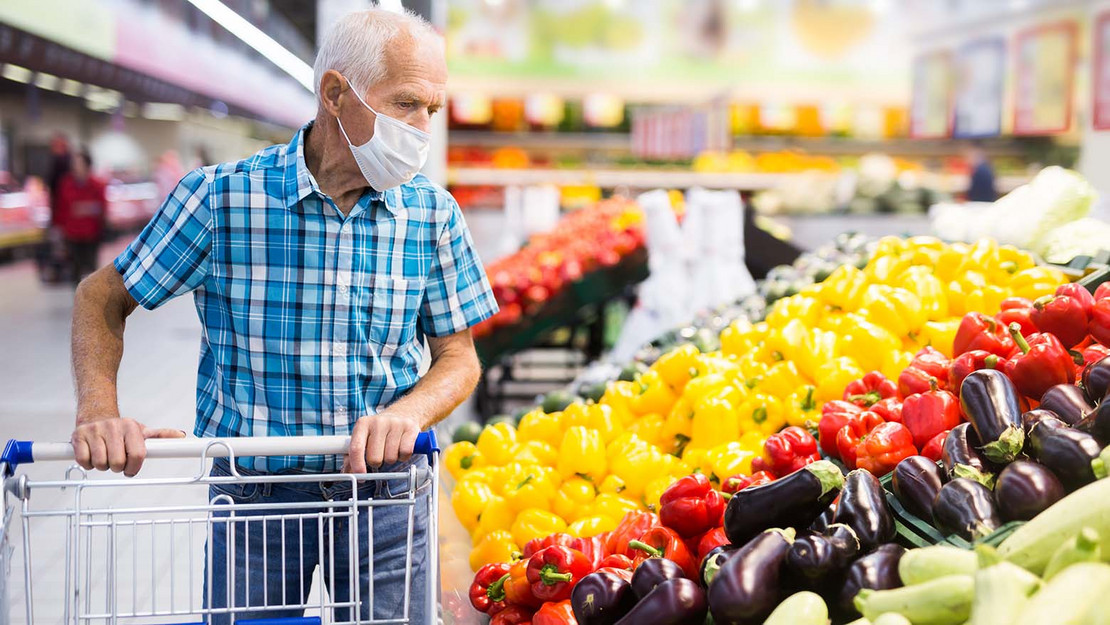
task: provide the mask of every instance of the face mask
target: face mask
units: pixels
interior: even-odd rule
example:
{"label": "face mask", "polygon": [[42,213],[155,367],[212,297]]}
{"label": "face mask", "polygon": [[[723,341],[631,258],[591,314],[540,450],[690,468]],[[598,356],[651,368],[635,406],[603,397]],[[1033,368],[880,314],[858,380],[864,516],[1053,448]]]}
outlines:
{"label": "face mask", "polygon": [[357,165],[370,186],[379,192],[409,182],[423,166],[428,156],[430,135],[410,125],[376,111],[366,104],[352,84],[351,90],[362,105],[375,113],[374,133],[370,141],[358,146],[353,145],[338,118],[340,130],[347,141]]}

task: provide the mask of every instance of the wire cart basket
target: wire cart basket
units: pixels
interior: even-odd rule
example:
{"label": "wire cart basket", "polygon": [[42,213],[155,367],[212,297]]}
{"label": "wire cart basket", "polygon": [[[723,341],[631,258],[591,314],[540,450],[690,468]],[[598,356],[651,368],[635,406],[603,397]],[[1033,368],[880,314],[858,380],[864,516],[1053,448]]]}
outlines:
{"label": "wire cart basket", "polygon": [[[439,607],[437,519],[438,501],[438,449],[434,431],[419,434],[413,457],[427,456],[427,465],[415,462],[404,471],[359,474],[319,473],[255,473],[237,468],[236,458],[345,454],[350,437],[332,436],[147,440],[146,474],[157,458],[199,458],[199,472],[185,478],[173,474],[128,478],[69,466],[58,480],[33,479],[19,468],[31,462],[74,460],[71,444],[9,441],[0,458],[4,503],[0,539],[0,625],[21,623],[79,625],[96,623],[146,625],[177,624],[307,625],[329,623],[436,623]],[[382,536],[383,526],[374,531],[375,511],[388,509],[392,519],[407,517],[407,526],[394,523],[388,534],[398,536],[389,549],[403,559],[403,584],[393,583],[384,595],[382,575],[400,575],[397,565],[375,576],[374,538]],[[291,501],[254,496],[281,488],[323,493],[318,499]],[[422,522],[428,527],[422,546],[415,535]],[[324,583],[312,594],[312,569]],[[225,470],[208,472],[212,460]],[[418,570],[425,578],[422,589],[416,582]],[[22,594],[15,582],[22,572]]]}

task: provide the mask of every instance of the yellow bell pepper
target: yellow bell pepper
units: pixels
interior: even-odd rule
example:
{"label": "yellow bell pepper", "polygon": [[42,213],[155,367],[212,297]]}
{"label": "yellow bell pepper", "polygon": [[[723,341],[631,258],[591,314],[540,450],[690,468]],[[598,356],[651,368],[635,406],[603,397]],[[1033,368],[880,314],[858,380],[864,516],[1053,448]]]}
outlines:
{"label": "yellow bell pepper", "polygon": [[559,448],[559,456],[556,467],[565,480],[575,475],[586,477],[599,484],[607,472],[605,449],[599,432],[580,426],[569,427]]}
{"label": "yellow bell pepper", "polygon": [[866,371],[877,370],[881,369],[885,355],[890,351],[900,349],[902,345],[901,339],[885,329],[867,320],[860,315],[849,314],[850,322],[847,330],[841,337],[841,343],[843,354],[851,358]]}
{"label": "yellow bell pepper", "polygon": [[794,362],[787,360],[778,363],[770,367],[758,387],[759,391],[779,397],[786,397],[793,393],[798,387],[805,384],[805,379],[801,377],[797,367]]}
{"label": "yellow bell pepper", "polygon": [[720,333],[721,351],[728,356],[740,356],[754,348],[759,339],[752,330],[752,325],[745,319],[734,321]]}
{"label": "yellow bell pepper", "polygon": [[813,297],[803,294],[798,294],[776,300],[764,319],[770,327],[781,327],[793,320],[797,320],[807,327],[815,326],[819,321],[823,313],[823,305]]}
{"label": "yellow bell pepper", "polygon": [[489,533],[478,542],[471,550],[469,556],[469,564],[474,572],[487,564],[511,561],[520,552],[510,532],[501,530]]}
{"label": "yellow bell pepper", "polygon": [[538,466],[527,467],[524,477],[507,493],[506,497],[514,511],[518,513],[529,508],[536,508],[546,510],[551,510],[553,500],[557,490],[548,473]]}
{"label": "yellow bell pepper", "polygon": [[623,427],[627,427],[635,420],[635,415],[632,409],[632,402],[637,393],[637,386],[635,382],[618,380],[608,383],[605,392],[598,403],[611,407],[614,416]]}
{"label": "yellow bell pepper", "polygon": [[657,371],[649,370],[640,376],[639,383],[639,393],[633,398],[631,406],[634,413],[641,415],[650,413],[663,414],[668,414],[677,399],[676,394],[664,380]]}
{"label": "yellow bell pepper", "polygon": [[598,487],[598,492],[601,494],[619,494],[627,490],[627,484],[622,478],[615,474],[611,474],[606,477]]}
{"label": "yellow bell pepper", "polygon": [[1016,272],[1008,285],[1015,297],[1021,297],[1035,301],[1042,296],[1054,293],[1058,286],[1065,283],[1066,279],[1062,273],[1057,270],[1040,266],[1036,266]]}
{"label": "yellow bell pepper", "polygon": [[671,453],[677,453],[686,446],[692,435],[693,408],[684,396],[677,401],[664,422],[659,445],[664,452]]}
{"label": "yellow bell pepper", "polygon": [[485,463],[484,457],[474,444],[467,441],[461,441],[451,445],[444,451],[443,462],[451,476],[458,480],[468,471],[482,467]]}
{"label": "yellow bell pepper", "polygon": [[935,321],[942,320],[948,317],[948,306],[944,286],[938,278],[933,274],[931,267],[911,267],[902,274],[900,279],[895,285],[910,291],[918,297],[928,320]]}
{"label": "yellow bell pepper", "polygon": [[736,360],[746,387],[751,388],[757,385],[767,373],[769,366],[765,363],[758,360],[758,352],[764,349],[761,343],[761,348],[748,353]]}
{"label": "yellow bell pepper", "polygon": [[878,370],[889,379],[896,381],[903,370],[910,365],[917,350],[909,351],[902,349],[894,349],[884,355],[882,364]]}
{"label": "yellow bell pepper", "polygon": [[587,509],[585,517],[598,516],[602,516],[619,520],[628,512],[640,510],[641,506],[635,502],[623,496],[609,493],[601,493]]}
{"label": "yellow bell pepper", "polygon": [[804,346],[805,341],[809,333],[809,329],[803,321],[795,319],[788,322],[780,328],[774,329],[768,334],[765,344],[770,353],[773,362],[795,359]]}
{"label": "yellow bell pepper", "polygon": [[1000,251],[998,245],[994,240],[984,238],[972,243],[965,254],[964,261],[961,267],[962,272],[975,271],[981,271],[986,268],[1000,266]]}
{"label": "yellow bell pepper", "polygon": [[960,271],[966,252],[955,246],[946,246],[940,253],[934,267],[934,274],[943,282],[948,282],[954,280],[960,275]]}
{"label": "yellow bell pepper", "polygon": [[819,422],[820,418],[819,406],[815,398],[816,387],[812,385],[804,385],[789,397],[786,406],[786,419],[787,425],[792,426],[806,427],[807,423],[811,421],[815,423]]}
{"label": "yellow bell pepper", "polygon": [[800,374],[810,381],[815,381],[817,370],[821,365],[834,359],[839,355],[838,346],[838,336],[833,332],[814,328],[809,334],[803,349],[794,360]]}
{"label": "yellow bell pepper", "polygon": [[643,503],[649,510],[656,511],[659,509],[661,495],[680,477],[671,475],[662,475],[652,480],[645,489],[643,497]]}
{"label": "yellow bell pepper", "polygon": [[558,445],[562,438],[564,428],[562,424],[563,413],[559,412],[548,414],[538,408],[527,413],[521,418],[517,432],[517,439],[522,442],[535,441],[541,441],[553,446]]}
{"label": "yellow bell pepper", "polygon": [[1036,266],[1036,262],[1032,255],[1011,245],[1003,245],[998,248],[998,257],[999,263],[997,270],[1011,276],[1021,271],[1032,268]]}
{"label": "yellow bell pepper", "polygon": [[880,284],[894,284],[900,277],[912,264],[913,253],[892,255],[875,255],[862,271],[869,281]]}
{"label": "yellow bell pepper", "polygon": [[1010,293],[1008,288],[988,284],[967,294],[965,303],[966,307],[966,312],[979,311],[989,314],[997,313],[1001,308],[1002,301],[1009,297]]}
{"label": "yellow bell pepper", "polygon": [[851,265],[841,265],[823,282],[815,287],[820,299],[827,304],[839,310],[853,311],[858,309],[868,280],[867,276],[859,269]]}
{"label": "yellow bell pepper", "polygon": [[657,449],[647,446],[629,445],[623,453],[611,456],[610,463],[611,473],[622,479],[626,489],[620,494],[635,499],[642,495],[649,481],[667,470],[668,466],[662,459],[668,456]]}
{"label": "yellow bell pepper", "polygon": [[953,347],[955,337],[962,319],[960,318],[943,321],[931,321],[926,323],[922,330],[921,338],[925,346],[931,346],[949,358],[953,358]]}
{"label": "yellow bell pepper", "polygon": [[663,416],[658,414],[647,414],[637,419],[626,429],[626,433],[631,433],[635,434],[640,438],[653,445],[661,446],[663,428],[665,420]]}
{"label": "yellow bell pepper", "polygon": [[568,522],[576,520],[584,516],[584,512],[593,502],[597,494],[596,490],[592,482],[580,477],[572,477],[561,484],[553,500],[553,511]]}
{"label": "yellow bell pepper", "polygon": [[484,427],[477,441],[477,448],[491,465],[502,466],[512,461],[517,443],[515,427],[507,423],[498,423]]}
{"label": "yellow bell pepper", "polygon": [[682,398],[690,405],[695,404],[705,396],[717,394],[730,385],[728,378],[724,375],[719,373],[709,373],[693,378],[687,385],[682,394]]}
{"label": "yellow bell pepper", "polygon": [[586,538],[595,536],[615,529],[619,523],[619,521],[606,516],[593,516],[580,519],[569,525],[566,533],[572,536]]}
{"label": "yellow bell pepper", "polygon": [[520,445],[521,449],[530,453],[533,458],[535,458],[535,463],[546,466],[554,466],[557,461],[558,455],[557,449],[550,444],[546,442],[538,440],[531,440]]}
{"label": "yellow bell pepper", "polygon": [[493,532],[510,530],[517,516],[517,512],[505,497],[495,495],[481,513],[476,527],[472,533],[472,541],[476,542]]}
{"label": "yellow bell pepper", "polygon": [[762,454],[765,437],[756,434],[749,437],[742,442],[735,441],[710,449],[705,458],[703,469],[710,480],[718,484],[722,481],[734,475],[751,473],[751,464],[754,458]]}
{"label": "yellow bell pepper", "polygon": [[877,257],[890,255],[897,256],[909,250],[910,246],[907,240],[901,237],[891,235],[880,238],[876,243],[875,249],[873,253],[873,258]]}
{"label": "yellow bell pepper", "polygon": [[945,286],[945,294],[948,305],[948,313],[953,316],[957,317],[961,317],[972,310],[968,306],[968,291],[969,287],[959,280],[951,280]]}
{"label": "yellow bell pepper", "polygon": [[723,393],[702,398],[695,406],[691,423],[691,431],[688,447],[701,448],[709,448],[728,441],[734,440],[739,434],[740,430],[737,403],[741,396],[733,389],[731,393]]}
{"label": "yellow bell pepper", "polygon": [[479,517],[486,508],[496,496],[489,485],[475,480],[468,480],[458,482],[452,492],[451,503],[456,516],[469,532],[478,526]]}
{"label": "yellow bell pepper", "polygon": [[778,397],[757,391],[749,396],[739,408],[739,424],[741,432],[757,431],[767,434],[775,433],[785,425],[785,411],[782,401]]}
{"label": "yellow bell pepper", "polygon": [[865,318],[899,337],[905,337],[918,332],[927,319],[919,298],[905,289],[878,284],[868,286],[863,299],[863,314]]}
{"label": "yellow bell pepper", "polygon": [[518,547],[523,548],[526,543],[532,539],[545,537],[551,534],[565,531],[567,526],[563,519],[551,512],[539,509],[527,509],[518,515],[512,525],[511,534]]}
{"label": "yellow bell pepper", "polygon": [[815,374],[816,388],[815,397],[820,404],[842,398],[845,387],[851,382],[863,377],[865,372],[852,358],[841,356],[819,366]]}
{"label": "yellow bell pepper", "polygon": [[587,406],[586,410],[587,414],[587,421],[586,426],[596,430],[600,433],[603,443],[606,444],[614,439],[623,432],[623,425],[619,420],[614,417],[612,409],[608,405],[592,404]]}
{"label": "yellow bell pepper", "polygon": [[692,377],[692,372],[696,371],[697,359],[700,353],[697,347],[689,343],[678,346],[665,353],[649,368],[658,373],[663,381],[678,393]]}

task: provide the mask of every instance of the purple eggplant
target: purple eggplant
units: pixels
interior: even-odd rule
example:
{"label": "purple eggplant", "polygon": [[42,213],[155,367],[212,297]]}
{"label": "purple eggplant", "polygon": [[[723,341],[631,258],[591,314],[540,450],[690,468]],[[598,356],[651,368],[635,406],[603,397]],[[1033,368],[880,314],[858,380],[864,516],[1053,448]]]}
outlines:
{"label": "purple eggplant", "polygon": [[714,548],[702,559],[699,569],[699,581],[704,587],[708,586],[719,571],[724,562],[735,553],[737,549],[731,545],[723,545]]}
{"label": "purple eggplant", "polygon": [[659,557],[653,557],[645,560],[637,566],[631,580],[631,586],[636,596],[642,598],[646,596],[656,586],[668,580],[685,577],[683,570],[677,563],[670,559]]}
{"label": "purple eggplant", "polygon": [[859,538],[855,531],[848,525],[834,523],[827,527],[823,535],[829,542],[833,549],[837,569],[843,569],[861,553],[861,547]]}
{"label": "purple eggplant", "polygon": [[1047,427],[1060,427],[1064,425],[1062,421],[1057,418],[1056,414],[1048,410],[1034,409],[1023,414],[1022,419],[1023,428],[1026,436],[1027,441],[1033,429],[1038,425],[1043,423],[1047,423]]}
{"label": "purple eggplant", "polygon": [[1104,402],[1110,391],[1110,355],[1087,366],[1082,373],[1081,380],[1087,399],[1092,403]]}
{"label": "purple eggplant", "polygon": [[637,599],[628,581],[615,573],[604,571],[597,571],[582,578],[574,587],[571,597],[571,606],[579,625],[613,625],[636,605]]}
{"label": "purple eggplant", "polygon": [[1092,435],[1100,444],[1105,445],[1110,444],[1110,399],[1103,399],[1089,415],[1073,427],[1078,430]]}
{"label": "purple eggplant", "polygon": [[1041,398],[1039,408],[1045,410],[1053,412],[1060,420],[1070,426],[1074,425],[1089,415],[1095,408],[1094,404],[1087,399],[1083,390],[1072,384],[1065,383],[1056,385],[1048,389]]}
{"label": "purple eggplant", "polygon": [[1068,427],[1060,420],[1050,417],[1046,417],[1032,427],[1029,436],[1029,451],[1032,456],[1051,471],[1070,492],[1096,479],[1091,463],[1100,453],[1102,448],[1096,439],[1090,434]]}
{"label": "purple eggplant", "polygon": [[895,534],[895,526],[893,517],[885,496],[885,491],[877,478],[867,470],[859,469],[847,473],[833,522],[846,524],[853,529],[858,537],[863,551],[869,551],[881,544],[891,541]]}
{"label": "purple eggplant", "polygon": [[1024,444],[1024,432],[1022,428],[1020,401],[1015,387],[1008,377],[999,370],[983,369],[969,373],[960,386],[960,400],[961,408],[977,434],[980,444],[978,448],[989,461],[1004,464],[1013,461],[1021,451]]}
{"label": "purple eggplant", "polygon": [[990,463],[984,458],[978,450],[980,443],[978,436],[970,423],[961,423],[950,431],[943,444],[941,461],[947,478],[964,477],[987,484],[993,476]]}
{"label": "purple eggplant", "polygon": [[910,512],[923,519],[932,519],[932,504],[945,480],[944,476],[936,462],[923,456],[911,456],[900,461],[893,472],[891,484],[896,497]]}
{"label": "purple eggplant", "polygon": [[617,625],[638,625],[644,623],[653,623],[659,625],[683,625],[693,623],[704,623],[707,611],[707,600],[705,591],[694,581],[684,578],[675,578],[662,582],[641,599],[624,617],[617,621]]}
{"label": "purple eggplant", "polygon": [[1065,496],[1065,490],[1060,481],[1052,472],[1042,465],[1029,461],[1019,460],[1009,464],[999,475],[993,492],[1001,518],[1005,521],[1029,520]]}
{"label": "purple eggplant", "polygon": [[832,504],[816,518],[813,522],[807,529],[813,532],[820,533],[824,532],[827,527],[834,522],[833,520],[836,510],[836,505]]}
{"label": "purple eggplant", "polygon": [[727,505],[724,517],[724,529],[731,544],[742,546],[768,528],[793,528],[800,530],[807,528],[832,502],[840,492],[844,479],[840,469],[828,461],[817,461],[768,484],[743,489],[733,494]]}
{"label": "purple eggplant", "polygon": [[837,569],[837,554],[832,542],[827,538],[821,535],[811,535],[798,538],[792,544],[786,558],[785,567],[790,576],[796,580],[802,582],[801,586],[806,587],[821,582]]}
{"label": "purple eggplant", "polygon": [[780,573],[793,541],[792,532],[773,529],[764,532],[752,539],[727,560],[709,586],[708,595],[710,610],[716,625],[753,625],[761,623],[779,603],[783,593],[783,587],[780,583]]}
{"label": "purple eggplant", "polygon": [[857,616],[859,613],[852,602],[861,589],[886,590],[902,587],[902,583],[898,571],[899,562],[905,551],[904,547],[891,543],[880,546],[873,552],[858,559],[849,566],[844,577],[844,580],[837,597],[836,605],[844,615]]}
{"label": "purple eggplant", "polygon": [[933,518],[937,527],[947,533],[954,533],[969,541],[983,537],[1000,527],[1001,523],[991,491],[980,483],[966,478],[955,478],[942,486],[933,505]]}

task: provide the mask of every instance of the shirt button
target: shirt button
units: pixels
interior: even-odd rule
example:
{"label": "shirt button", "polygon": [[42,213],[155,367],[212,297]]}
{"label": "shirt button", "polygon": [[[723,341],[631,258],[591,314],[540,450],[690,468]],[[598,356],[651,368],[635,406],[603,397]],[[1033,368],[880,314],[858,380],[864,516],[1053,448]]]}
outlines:
{"label": "shirt button", "polygon": [[333,353],[338,356],[345,356],[347,351],[347,347],[345,343],[333,343]]}
{"label": "shirt button", "polygon": [[341,226],[341,232],[345,233],[349,233],[351,229],[350,224],[346,223]]}
{"label": "shirt button", "polygon": [[339,414],[345,414],[346,410],[345,406],[338,406],[335,411]]}

